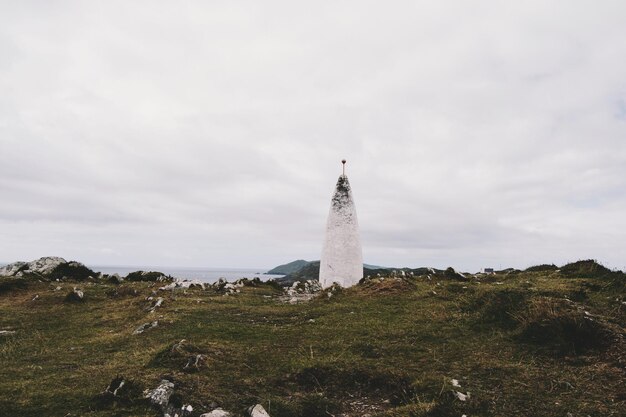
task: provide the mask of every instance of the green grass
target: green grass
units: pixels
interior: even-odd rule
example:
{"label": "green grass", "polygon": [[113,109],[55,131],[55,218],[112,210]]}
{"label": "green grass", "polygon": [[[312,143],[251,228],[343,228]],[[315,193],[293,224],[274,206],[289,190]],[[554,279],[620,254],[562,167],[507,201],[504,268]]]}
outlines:
{"label": "green grass", "polygon": [[[600,279],[565,277],[556,270],[499,275],[468,282],[449,281],[443,277],[374,280],[340,292],[329,299],[325,294],[307,303],[292,305],[279,302],[280,291],[268,285],[243,288],[241,293],[225,297],[213,290],[190,289],[158,293],[165,298],[163,306],[150,314],[148,298],[159,284],[135,282],[120,286],[104,283],[57,283],[0,279],[0,329],[17,330],[14,335],[0,337],[0,415],[25,416],[156,416],[160,413],[140,400],[111,404],[99,402],[96,398],[118,374],[132,380],[141,390],[155,387],[163,376],[175,381],[178,400],[194,406],[196,416],[218,405],[237,414],[259,402],[274,416],[450,416],[582,416],[623,416],[626,405],[624,332],[626,312],[623,275],[615,274]],[[64,297],[75,284],[85,291],[84,303],[65,303]],[[183,369],[189,356],[199,354],[204,356],[201,369]],[[159,326],[136,336],[132,333],[139,325],[158,319]],[[465,403],[453,397],[452,390],[472,393]],[[600,344],[582,340],[590,336],[603,338]],[[452,387],[452,378],[460,380],[461,388]],[[583,317],[586,310],[594,324]],[[172,350],[184,338],[186,342]]]}

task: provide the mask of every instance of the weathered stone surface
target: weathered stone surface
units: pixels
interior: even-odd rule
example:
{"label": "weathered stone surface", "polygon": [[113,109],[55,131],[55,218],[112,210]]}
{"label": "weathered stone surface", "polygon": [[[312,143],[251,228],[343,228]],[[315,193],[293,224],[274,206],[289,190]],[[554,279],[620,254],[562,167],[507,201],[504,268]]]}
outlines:
{"label": "weathered stone surface", "polygon": [[146,392],[145,398],[148,398],[153,405],[160,406],[162,409],[166,409],[169,403],[169,399],[174,392],[174,383],[168,380],[163,379],[155,389]]}
{"label": "weathered stone surface", "polygon": [[215,409],[211,411],[212,412],[202,414],[200,417],[233,417],[233,414],[224,410],[220,408]]}
{"label": "weathered stone surface", "polygon": [[158,326],[158,321],[152,321],[154,322],[145,323],[136,328],[136,330],[132,333],[135,334],[140,334],[150,329]]}
{"label": "weathered stone surface", "polygon": [[25,262],[16,262],[0,267],[0,276],[14,276],[22,269],[28,264]]}
{"label": "weathered stone surface", "polygon": [[320,264],[319,280],[322,287],[327,288],[336,282],[343,287],[349,287],[358,283],[363,277],[363,270],[362,251],[359,234],[357,216],[350,185],[347,176],[341,175],[338,180],[332,200],[327,222],[326,233]]}
{"label": "weathered stone surface", "polygon": [[58,265],[66,263],[68,262],[64,259],[59,257],[43,257],[37,260],[29,262],[15,262],[0,268],[0,276],[21,276],[28,273],[35,273],[43,275],[51,273]]}
{"label": "weathered stone surface", "polygon": [[281,297],[280,300],[291,304],[295,304],[301,302],[305,302],[310,300],[316,296],[322,289],[320,283],[316,280],[310,280],[302,282],[294,282],[291,287],[285,289],[285,296]]}
{"label": "weathered stone surface", "polygon": [[164,300],[162,297],[158,297],[154,302],[152,306],[148,309],[150,313],[154,313],[157,308],[161,307],[161,304],[162,306]]}
{"label": "weathered stone surface", "polygon": [[269,413],[259,404],[249,407],[246,411],[246,415],[249,417],[270,417]]}

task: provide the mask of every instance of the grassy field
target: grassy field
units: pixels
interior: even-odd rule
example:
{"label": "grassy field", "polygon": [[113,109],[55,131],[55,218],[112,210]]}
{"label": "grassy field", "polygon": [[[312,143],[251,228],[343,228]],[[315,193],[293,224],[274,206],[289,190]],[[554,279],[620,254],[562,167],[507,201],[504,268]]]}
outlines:
{"label": "grassy field", "polygon": [[[10,278],[0,278],[0,330],[16,331],[0,337],[0,416],[157,416],[161,413],[141,399],[143,390],[156,387],[163,377],[175,382],[174,402],[193,405],[195,417],[218,406],[239,415],[249,406],[260,402],[272,416],[574,416],[626,416],[626,352],[623,332],[626,326],[625,275],[616,272],[600,277],[557,271],[496,274],[463,282],[440,275],[373,279],[355,287],[331,293],[323,292],[311,301],[294,305],[283,302],[281,290],[266,284],[243,287],[240,293],[226,296],[214,288],[158,291],[158,283],[136,282],[118,285],[98,282],[50,282]],[[128,395],[115,401],[99,396],[117,375],[127,379]],[[86,292],[84,302],[66,302],[66,294],[76,285]],[[150,296],[165,298],[162,306],[150,313]],[[158,326],[134,335],[138,325],[158,320]],[[202,355],[199,365],[182,369],[194,355]]]}

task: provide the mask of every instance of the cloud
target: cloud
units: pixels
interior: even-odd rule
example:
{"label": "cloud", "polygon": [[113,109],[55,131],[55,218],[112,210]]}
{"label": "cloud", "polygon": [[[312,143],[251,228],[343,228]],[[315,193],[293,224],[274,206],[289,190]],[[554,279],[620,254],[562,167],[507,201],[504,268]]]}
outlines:
{"label": "cloud", "polygon": [[55,254],[92,263],[265,267],[297,258],[318,259],[330,195],[345,156],[361,223],[365,261],[376,264],[451,266],[472,270],[487,266],[517,266],[594,257],[612,267],[624,268],[626,192],[626,122],[624,117],[626,58],[626,7],[620,2],[472,2],[340,2],[305,5],[288,2],[184,2],[108,2],[104,3],[26,1],[0,6],[0,162],[0,257],[7,261]]}

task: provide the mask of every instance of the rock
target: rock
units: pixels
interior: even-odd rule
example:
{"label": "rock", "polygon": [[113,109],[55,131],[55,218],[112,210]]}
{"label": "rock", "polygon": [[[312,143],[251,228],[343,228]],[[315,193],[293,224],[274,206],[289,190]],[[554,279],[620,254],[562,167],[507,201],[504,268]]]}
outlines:
{"label": "rock", "polygon": [[455,271],[452,267],[448,267],[444,272],[444,276],[447,278],[462,281],[467,281],[468,279],[466,276],[460,273]]}
{"label": "rock", "polygon": [[206,361],[206,356],[201,354],[197,354],[197,355],[189,357],[187,363],[184,367],[183,370],[198,370]]}
{"label": "rock", "polygon": [[0,267],[0,276],[15,276],[24,266],[28,264],[25,262],[15,262],[2,267]]}
{"label": "rock", "polygon": [[114,403],[128,404],[140,399],[142,396],[141,388],[133,381],[117,375],[110,383],[104,391],[95,397],[96,406],[107,407]]}
{"label": "rock", "polygon": [[59,257],[42,257],[40,259],[26,263],[27,262],[15,262],[0,268],[0,276],[21,276],[30,273],[34,273],[44,275],[51,273],[58,265],[66,263],[68,262],[64,259]]}
{"label": "rock", "polygon": [[456,391],[452,391],[454,397],[463,402],[467,401],[470,397],[470,393],[464,394],[460,392]]}
{"label": "rock", "polygon": [[65,259],[58,257],[44,257],[31,262],[16,262],[0,268],[0,276],[15,276],[19,277],[30,274],[46,276],[53,280],[67,279],[82,280],[88,279],[88,277],[93,277],[96,273],[81,263],[72,261],[68,263]]}
{"label": "rock", "polygon": [[145,323],[136,328],[133,334],[140,334],[150,329],[158,326],[158,321],[154,321],[150,323]]}
{"label": "rock", "polygon": [[83,291],[80,290],[75,287],[72,291],[67,294],[64,301],[67,302],[83,302],[84,300],[84,295]]}
{"label": "rock", "polygon": [[161,272],[151,271],[138,271],[127,274],[126,279],[128,281],[137,281],[160,282],[168,282],[173,280],[173,277],[167,275]]}
{"label": "rock", "polygon": [[112,283],[113,284],[120,284],[123,280],[118,273],[114,273],[114,274],[105,276],[108,282]]}
{"label": "rock", "polygon": [[256,405],[249,407],[246,412],[246,415],[250,417],[270,417],[270,416],[264,408],[260,404],[256,404]]}
{"label": "rock", "polygon": [[212,412],[202,414],[200,417],[233,417],[233,414],[224,410],[220,408],[215,409],[211,411]]}
{"label": "rock", "polygon": [[0,330],[0,336],[7,336],[14,335],[16,332],[17,331],[9,330]]}
{"label": "rock", "polygon": [[157,387],[153,390],[148,390],[145,394],[145,398],[149,399],[152,404],[160,407],[164,410],[167,409],[171,395],[174,393],[174,383],[168,380],[163,379]]}
{"label": "rock", "polygon": [[162,297],[158,297],[152,306],[152,307],[149,308],[149,312],[152,313],[154,313],[156,309],[160,307],[162,304],[164,300]]}

